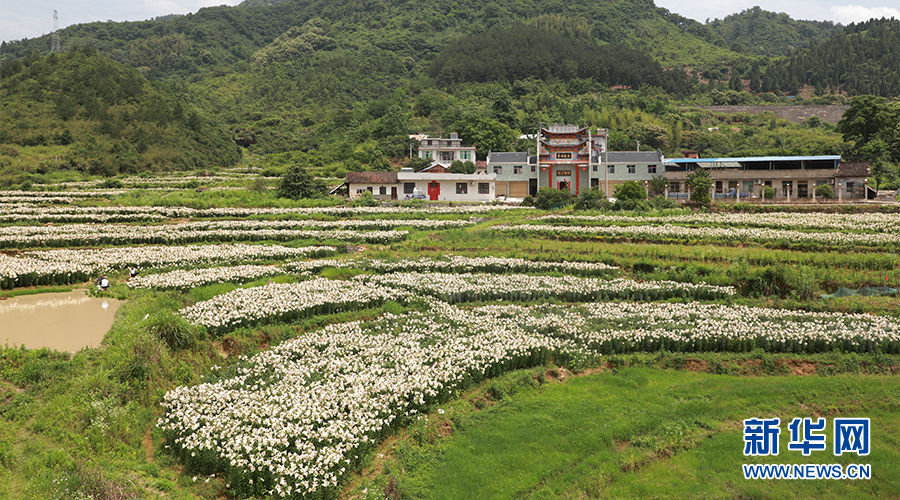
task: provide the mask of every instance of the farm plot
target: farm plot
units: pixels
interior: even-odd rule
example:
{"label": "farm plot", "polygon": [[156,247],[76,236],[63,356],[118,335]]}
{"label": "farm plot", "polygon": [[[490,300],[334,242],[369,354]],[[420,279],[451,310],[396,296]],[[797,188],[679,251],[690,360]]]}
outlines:
{"label": "farm plot", "polygon": [[[337,324],[287,342],[247,360],[216,382],[175,389],[165,396],[166,414],[159,422],[182,459],[192,468],[224,474],[233,492],[242,495],[333,494],[345,476],[359,465],[360,457],[389,432],[409,422],[472,383],[512,369],[544,363],[552,356],[595,356],[599,354],[668,349],[684,351],[747,351],[758,348],[778,352],[819,352],[832,350],[900,352],[900,325],[898,321],[864,315],[820,314],[737,306],[652,303],[595,303],[571,306],[489,306],[464,309],[430,298],[428,311],[398,316],[389,314],[376,321]],[[319,291],[332,289],[317,285]]]}

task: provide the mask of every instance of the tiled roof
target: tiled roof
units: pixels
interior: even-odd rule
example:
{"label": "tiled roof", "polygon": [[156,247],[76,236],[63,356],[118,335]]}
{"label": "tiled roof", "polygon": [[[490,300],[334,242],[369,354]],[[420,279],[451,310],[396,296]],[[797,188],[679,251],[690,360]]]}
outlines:
{"label": "tiled roof", "polygon": [[624,163],[628,162],[641,163],[652,163],[660,161],[658,154],[654,151],[610,151],[605,155],[603,155],[608,163]]}
{"label": "tiled roof", "polygon": [[361,184],[397,184],[397,172],[348,172],[345,178],[348,183]]}
{"label": "tiled roof", "polygon": [[839,162],[836,177],[868,177],[869,175],[870,166],[869,162]]}
{"label": "tiled roof", "polygon": [[491,152],[490,157],[490,161],[493,163],[524,163],[529,155],[525,152]]}

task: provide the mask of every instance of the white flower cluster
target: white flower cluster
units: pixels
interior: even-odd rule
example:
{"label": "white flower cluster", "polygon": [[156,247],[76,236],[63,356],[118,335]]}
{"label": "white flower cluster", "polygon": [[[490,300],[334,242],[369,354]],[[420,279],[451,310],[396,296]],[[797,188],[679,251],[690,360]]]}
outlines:
{"label": "white flower cluster", "polygon": [[128,286],[134,288],[177,289],[185,289],[215,283],[227,282],[236,283],[241,283],[249,281],[265,276],[270,276],[284,273],[281,269],[274,266],[252,265],[242,265],[240,266],[215,267],[186,270],[181,269],[159,274],[152,274],[138,277],[128,281]]}
{"label": "white flower cluster", "polygon": [[892,213],[862,213],[844,214],[822,213],[786,213],[704,213],[658,216],[635,216],[613,215],[581,216],[549,215],[539,219],[543,221],[554,222],[595,222],[607,224],[678,224],[750,227],[761,227],[795,229],[817,229],[896,234],[900,233],[900,214]]}
{"label": "white flower cluster", "polygon": [[872,351],[877,347],[889,352],[900,351],[900,322],[891,318],[864,314],[818,313],[723,304],[606,302],[585,304],[568,307],[546,306],[531,308],[512,305],[479,307],[477,311],[493,318],[519,318],[521,326],[528,331],[543,332],[582,347],[608,352],[653,351],[662,347],[682,351],[727,351],[763,348],[767,351],[804,352],[830,351],[838,346],[844,351]]}
{"label": "white flower cluster", "polygon": [[762,241],[785,240],[793,242],[819,243],[838,246],[852,244],[871,245],[894,244],[900,243],[900,233],[874,233],[864,234],[844,232],[810,232],[764,228],[712,227],[688,227],[665,224],[657,226],[638,225],[624,226],[572,226],[526,225],[493,226],[489,229],[527,234],[613,235],[640,238],[662,238],[732,240],[743,241],[747,240]]}
{"label": "white flower cluster", "polygon": [[317,492],[333,491],[347,473],[358,465],[356,457],[382,438],[388,429],[409,420],[432,405],[449,398],[451,393],[465,384],[502,371],[544,363],[558,342],[551,338],[526,333],[510,320],[489,319],[437,302],[430,311],[398,317],[389,315],[377,321],[333,325],[285,342],[247,360],[233,377],[216,382],[171,390],[164,398],[165,415],[157,424],[171,437],[174,449],[191,461],[211,454],[231,477],[231,488],[245,495],[270,495],[280,497]]}
{"label": "white flower cluster", "polygon": [[215,264],[221,264],[303,257],[308,256],[320,256],[337,252],[337,248],[328,246],[318,246],[294,248],[276,245],[227,244],[229,245],[203,245],[124,247],[97,249],[72,250],[64,249],[26,252],[25,256],[35,260],[36,267],[47,266],[51,263],[76,267],[88,267],[96,270],[109,269],[120,269],[133,265],[141,268],[192,267]]}
{"label": "white flower cluster", "polygon": [[362,241],[372,243],[387,243],[404,239],[409,231],[300,230],[292,229],[266,229],[264,224],[255,225],[259,229],[215,229],[202,223],[183,223],[151,226],[120,224],[75,224],[56,226],[12,226],[0,228],[0,247],[25,248],[47,246],[75,246],[156,243],[187,243],[217,241],[255,241],[272,240],[285,241],[302,238],[317,239],[332,239],[348,241]]}
{"label": "white flower cluster", "polygon": [[43,284],[66,284],[86,281],[93,271],[91,266],[58,261],[47,261],[25,256],[13,257],[0,253],[0,289],[8,289]]}
{"label": "white flower cluster", "polygon": [[180,313],[190,322],[207,327],[213,333],[223,333],[233,329],[266,321],[286,321],[315,314],[359,309],[382,303],[387,300],[402,297],[403,293],[386,287],[366,285],[355,281],[340,281],[318,278],[298,283],[273,283],[263,286],[235,290],[182,309]]}
{"label": "white flower cluster", "polygon": [[486,257],[469,257],[450,255],[440,258],[430,258],[387,260],[376,259],[316,260],[285,263],[281,268],[295,272],[313,272],[328,267],[355,268],[386,273],[409,271],[453,273],[472,272],[505,273],[531,273],[562,272],[580,275],[605,275],[620,268],[601,263],[532,261],[518,258]]}
{"label": "white flower cluster", "polygon": [[92,207],[58,206],[10,205],[4,205],[0,210],[0,223],[19,223],[28,221],[73,223],[78,222],[88,223],[137,222],[162,222],[168,217],[156,212],[160,211],[153,207]]}
{"label": "white flower cluster", "polygon": [[[118,190],[79,190],[57,191],[30,191],[14,190],[0,191],[0,197],[16,197],[34,199],[61,197],[78,198],[100,198],[118,196],[128,192],[120,189]],[[35,201],[41,203],[45,201]]]}
{"label": "white flower cluster", "polygon": [[498,275],[484,274],[395,273],[381,276],[371,275],[361,275],[353,279],[365,282],[404,289],[416,294],[426,294],[452,303],[497,300],[525,301],[551,297],[571,302],[580,302],[618,298],[633,298],[639,300],[665,299],[673,297],[718,298],[735,295],[735,288],[666,281],[639,282],[621,278],[610,280],[569,276],[535,276],[519,274]]}

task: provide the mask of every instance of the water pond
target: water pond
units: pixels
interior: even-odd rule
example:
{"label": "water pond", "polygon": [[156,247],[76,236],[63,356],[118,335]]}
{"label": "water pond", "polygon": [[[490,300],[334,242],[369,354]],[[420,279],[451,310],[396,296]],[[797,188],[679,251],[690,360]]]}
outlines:
{"label": "water pond", "polygon": [[89,297],[84,290],[74,290],[70,292],[50,293],[12,297],[0,301],[0,347],[6,343],[9,347],[23,345],[33,349],[46,347],[62,351],[75,352],[85,347],[98,347],[113,323],[115,313],[122,302],[114,299]]}

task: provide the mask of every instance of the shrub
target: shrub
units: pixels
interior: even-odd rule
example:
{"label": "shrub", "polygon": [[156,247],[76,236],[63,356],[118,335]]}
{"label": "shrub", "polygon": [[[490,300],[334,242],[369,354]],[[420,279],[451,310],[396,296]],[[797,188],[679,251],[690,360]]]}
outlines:
{"label": "shrub", "polygon": [[830,199],[834,199],[834,191],[831,186],[827,184],[823,184],[816,187],[815,192],[816,197],[821,198]]}
{"label": "shrub", "polygon": [[657,196],[648,200],[649,205],[656,210],[662,210],[679,208],[679,204],[675,201],[667,198],[664,196]]}
{"label": "shrub", "polygon": [[153,336],[163,341],[172,349],[181,349],[193,347],[198,339],[197,328],[189,323],[185,318],[170,311],[159,311],[149,315],[145,321],[144,327],[147,332]]}
{"label": "shrub", "polygon": [[535,198],[530,195],[525,196],[520,204],[522,206],[528,206],[532,207],[535,206]]}
{"label": "shrub", "polygon": [[604,192],[595,187],[581,192],[575,201],[574,206],[574,210],[595,210],[604,208],[604,204],[608,203]]}
{"label": "shrub", "polygon": [[647,198],[647,193],[641,184],[636,181],[628,181],[615,187],[615,197],[617,200],[643,200]]}
{"label": "shrub", "polygon": [[558,209],[573,203],[574,197],[568,190],[560,190],[547,187],[540,189],[535,197],[534,206],[539,209],[546,210]]}
{"label": "shrub", "polygon": [[765,186],[763,189],[763,198],[766,199],[774,199],[776,194],[775,189],[770,186]]}
{"label": "shrub", "polygon": [[352,206],[357,207],[363,207],[361,206],[372,207],[379,206],[379,202],[375,198],[371,191],[366,191],[352,201]]}

